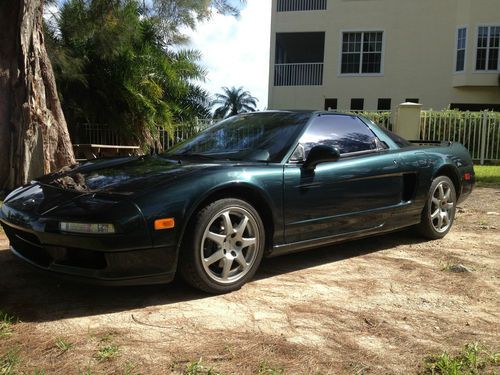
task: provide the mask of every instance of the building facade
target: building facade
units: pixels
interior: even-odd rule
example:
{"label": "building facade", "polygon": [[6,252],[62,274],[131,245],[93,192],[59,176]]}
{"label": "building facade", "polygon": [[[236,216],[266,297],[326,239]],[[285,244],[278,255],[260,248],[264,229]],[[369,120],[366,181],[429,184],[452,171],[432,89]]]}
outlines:
{"label": "building facade", "polygon": [[500,109],[500,0],[272,0],[271,51],[270,56],[269,109],[389,110],[406,101],[422,103],[424,109],[442,110],[449,107],[467,110]]}

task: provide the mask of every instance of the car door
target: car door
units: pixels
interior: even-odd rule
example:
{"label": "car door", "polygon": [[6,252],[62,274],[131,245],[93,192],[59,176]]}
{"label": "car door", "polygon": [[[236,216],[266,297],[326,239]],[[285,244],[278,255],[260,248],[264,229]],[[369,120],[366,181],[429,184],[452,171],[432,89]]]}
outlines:
{"label": "car door", "polygon": [[[402,202],[403,178],[398,151],[385,149],[368,126],[355,116],[335,114],[323,114],[313,119],[299,141],[296,150],[284,168],[284,207],[285,241],[290,243],[368,230],[384,226],[393,208]],[[341,157],[338,161],[321,163],[312,171],[303,168],[302,163],[307,157],[309,150],[316,145],[330,145],[339,148]]]}

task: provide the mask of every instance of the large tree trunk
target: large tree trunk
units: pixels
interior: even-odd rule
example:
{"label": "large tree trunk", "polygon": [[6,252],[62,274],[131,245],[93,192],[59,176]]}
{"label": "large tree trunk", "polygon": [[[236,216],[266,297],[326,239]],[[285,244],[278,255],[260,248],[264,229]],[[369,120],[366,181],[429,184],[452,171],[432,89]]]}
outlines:
{"label": "large tree trunk", "polygon": [[9,189],[27,182],[33,178],[50,172],[75,162],[74,156],[65,118],[58,98],[53,70],[44,45],[43,26],[43,0],[0,0],[0,23],[1,27],[0,38],[0,190]]}

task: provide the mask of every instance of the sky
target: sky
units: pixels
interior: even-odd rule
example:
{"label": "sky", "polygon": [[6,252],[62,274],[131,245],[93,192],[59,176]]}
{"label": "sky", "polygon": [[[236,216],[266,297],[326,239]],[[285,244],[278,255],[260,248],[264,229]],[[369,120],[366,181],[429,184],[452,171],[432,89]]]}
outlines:
{"label": "sky", "polygon": [[196,49],[202,53],[201,65],[208,71],[206,82],[200,83],[211,95],[220,92],[222,86],[233,87],[242,87],[258,99],[258,108],[264,110],[267,106],[269,65],[271,1],[267,0],[248,0],[239,18],[229,16],[215,15],[210,19],[198,24],[196,30],[186,32],[191,40],[185,47]]}

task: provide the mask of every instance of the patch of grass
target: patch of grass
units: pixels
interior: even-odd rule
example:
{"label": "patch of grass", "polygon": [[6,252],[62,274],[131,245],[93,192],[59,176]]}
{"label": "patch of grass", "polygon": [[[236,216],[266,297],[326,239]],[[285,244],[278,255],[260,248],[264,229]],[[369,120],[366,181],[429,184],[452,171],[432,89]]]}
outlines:
{"label": "patch of grass", "polygon": [[266,361],[262,361],[259,366],[257,374],[260,375],[280,375],[284,374],[284,369],[280,367],[276,367],[272,366],[267,362]]}
{"label": "patch of grass", "polygon": [[73,343],[69,342],[62,338],[57,338],[55,342],[56,347],[63,352],[65,352],[69,350],[73,347]]}
{"label": "patch of grass", "polygon": [[0,375],[10,375],[15,373],[15,368],[16,366],[19,362],[19,354],[17,350],[10,349],[7,353],[0,357]]}
{"label": "patch of grass", "polygon": [[118,355],[119,351],[118,345],[110,344],[102,347],[98,351],[95,356],[100,362],[107,361],[108,361],[114,358]]}
{"label": "patch of grass", "polygon": [[102,343],[108,343],[112,342],[115,338],[119,336],[121,334],[117,331],[113,330],[109,330],[109,331],[96,332],[96,333],[89,332],[90,337],[94,338],[98,340]]}
{"label": "patch of grass", "polygon": [[446,263],[440,270],[455,273],[468,273],[473,272],[473,269],[464,265],[460,263]]}
{"label": "patch of grass", "polygon": [[202,364],[202,360],[201,358],[197,361],[195,361],[187,364],[184,373],[184,375],[224,375],[223,373],[216,370],[212,367],[206,367],[206,366]]}
{"label": "patch of grass", "polygon": [[79,373],[81,375],[92,375],[92,371],[91,371],[90,367],[86,367],[84,370],[80,370]]}
{"label": "patch of grass", "polygon": [[36,375],[46,375],[46,371],[44,370],[39,369],[35,369],[33,374]]}
{"label": "patch of grass", "polygon": [[19,322],[19,319],[15,316],[4,311],[0,310],[0,338],[10,335],[13,331],[13,326],[14,324]]}
{"label": "patch of grass", "polygon": [[445,352],[439,355],[427,358],[426,363],[426,373],[434,375],[474,375],[483,373],[488,366],[498,366],[500,359],[500,353],[492,353],[477,343],[468,343],[458,355],[453,356]]}
{"label": "patch of grass", "polygon": [[475,173],[476,181],[479,186],[486,184],[500,184],[500,166],[493,166],[475,165],[474,168]]}
{"label": "patch of grass", "polygon": [[124,369],[124,375],[139,375],[139,373],[136,369],[136,366],[129,362],[127,362]]}

